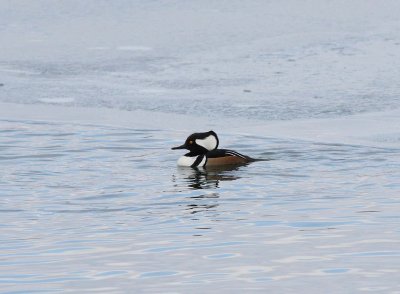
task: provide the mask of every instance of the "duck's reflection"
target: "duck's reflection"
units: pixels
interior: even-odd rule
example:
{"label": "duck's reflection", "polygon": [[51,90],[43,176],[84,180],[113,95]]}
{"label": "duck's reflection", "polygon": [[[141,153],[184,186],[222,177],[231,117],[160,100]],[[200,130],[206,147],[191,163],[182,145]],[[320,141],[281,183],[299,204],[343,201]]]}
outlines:
{"label": "duck's reflection", "polygon": [[192,201],[186,205],[186,210],[193,214],[197,214],[203,212],[209,213],[215,211],[217,214],[216,209],[219,205],[218,199],[220,196],[217,189],[221,186],[222,182],[236,180],[240,178],[238,170],[248,164],[242,164],[240,165],[232,165],[220,167],[194,168],[182,167],[178,167],[177,172],[173,177],[173,181],[176,187],[182,186],[183,185],[194,190],[208,190],[201,194],[197,193],[192,196],[188,196]]}
{"label": "duck's reflection", "polygon": [[196,189],[206,189],[219,188],[221,182],[226,181],[232,181],[236,180],[240,178],[237,171],[245,165],[232,165],[221,167],[194,168],[178,167],[177,178],[179,178],[185,182],[189,188]]}

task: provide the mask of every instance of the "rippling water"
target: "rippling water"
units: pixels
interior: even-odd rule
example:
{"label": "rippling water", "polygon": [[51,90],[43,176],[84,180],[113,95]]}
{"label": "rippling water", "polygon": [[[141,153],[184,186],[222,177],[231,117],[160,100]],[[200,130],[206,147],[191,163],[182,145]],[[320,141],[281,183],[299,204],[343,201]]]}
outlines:
{"label": "rippling water", "polygon": [[248,165],[217,170],[198,170],[175,167],[180,153],[168,148],[182,142],[185,136],[171,131],[127,129],[88,125],[23,121],[0,121],[0,213],[1,217],[0,268],[0,290],[8,292],[56,292],[67,291],[115,293],[128,291],[197,293],[214,292],[261,292],[266,290],[289,293],[321,293],[321,285],[326,286],[327,292],[353,293],[359,291],[386,293],[399,290],[400,238],[399,200],[400,150],[394,149],[330,144],[220,133],[221,146],[234,149],[257,158],[269,159]]}

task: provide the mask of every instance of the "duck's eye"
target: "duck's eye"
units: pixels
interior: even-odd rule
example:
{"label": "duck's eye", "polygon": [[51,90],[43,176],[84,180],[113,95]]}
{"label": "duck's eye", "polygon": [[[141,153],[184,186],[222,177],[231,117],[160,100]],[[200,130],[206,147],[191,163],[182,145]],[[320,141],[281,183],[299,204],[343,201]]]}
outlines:
{"label": "duck's eye", "polygon": [[189,140],[189,144],[193,144],[193,143],[192,139],[190,142]]}

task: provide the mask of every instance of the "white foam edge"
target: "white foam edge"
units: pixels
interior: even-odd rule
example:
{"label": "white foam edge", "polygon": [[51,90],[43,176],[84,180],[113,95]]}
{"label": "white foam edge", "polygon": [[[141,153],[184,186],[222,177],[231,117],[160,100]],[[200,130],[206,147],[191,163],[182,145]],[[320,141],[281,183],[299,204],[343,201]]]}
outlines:
{"label": "white foam edge", "polygon": [[124,110],[101,108],[69,107],[60,105],[30,104],[20,104],[0,102],[0,119],[7,120],[29,120],[85,124],[120,127],[138,129],[151,129],[174,130],[184,135],[196,132],[200,132],[211,129],[217,132],[220,138],[225,134],[253,135],[263,137],[294,139],[325,143],[351,144],[371,146],[400,148],[400,109],[382,112],[368,113],[336,118],[281,121],[264,121],[239,118],[220,118],[212,120],[208,117],[167,113],[139,110],[128,111]]}

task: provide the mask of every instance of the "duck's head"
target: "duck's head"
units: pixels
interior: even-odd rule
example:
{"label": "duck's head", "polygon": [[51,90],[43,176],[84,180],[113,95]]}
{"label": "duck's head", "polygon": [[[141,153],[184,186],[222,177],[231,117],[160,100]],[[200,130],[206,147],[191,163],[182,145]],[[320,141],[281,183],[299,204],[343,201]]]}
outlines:
{"label": "duck's head", "polygon": [[219,144],[219,140],[217,134],[213,131],[208,131],[210,132],[198,133],[194,133],[192,134],[188,137],[183,145],[171,148],[174,150],[179,149],[187,149],[189,150],[191,154],[204,154],[208,152],[217,148]]}

